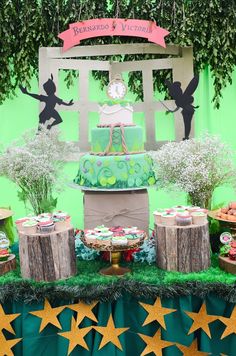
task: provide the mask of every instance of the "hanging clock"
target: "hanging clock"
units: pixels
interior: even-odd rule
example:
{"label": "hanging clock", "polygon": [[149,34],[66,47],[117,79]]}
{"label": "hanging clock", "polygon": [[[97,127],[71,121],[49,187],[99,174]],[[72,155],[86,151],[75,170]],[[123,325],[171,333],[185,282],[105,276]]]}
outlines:
{"label": "hanging clock", "polygon": [[107,89],[107,95],[110,99],[117,100],[123,100],[127,92],[127,87],[122,78],[120,75],[116,75],[114,79],[113,80],[109,82]]}

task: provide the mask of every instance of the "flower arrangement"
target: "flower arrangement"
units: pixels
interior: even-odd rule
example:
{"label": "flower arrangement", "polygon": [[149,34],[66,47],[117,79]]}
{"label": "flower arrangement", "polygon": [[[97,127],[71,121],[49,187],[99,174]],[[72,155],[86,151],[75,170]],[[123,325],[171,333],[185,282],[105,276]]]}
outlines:
{"label": "flower arrangement", "polygon": [[157,151],[151,153],[154,163],[154,170],[159,187],[170,190],[183,191],[187,193],[191,204],[210,209],[213,192],[217,187],[228,184],[235,187],[236,181],[236,171],[233,162],[233,152],[226,144],[222,142],[218,136],[208,134],[204,134],[203,136],[180,142],[171,142],[164,145]]}
{"label": "flower arrangement", "polygon": [[12,143],[0,156],[0,175],[4,176],[11,180],[19,187],[18,196],[25,204],[29,202],[33,209],[35,215],[45,212],[49,212],[53,211],[57,203],[57,198],[53,198],[53,193],[61,191],[63,184],[61,173],[66,160],[71,152],[77,150],[73,145],[59,140],[59,131],[55,128],[48,130],[45,126],[41,126],[39,131],[35,134],[35,131],[28,131],[17,141]]}

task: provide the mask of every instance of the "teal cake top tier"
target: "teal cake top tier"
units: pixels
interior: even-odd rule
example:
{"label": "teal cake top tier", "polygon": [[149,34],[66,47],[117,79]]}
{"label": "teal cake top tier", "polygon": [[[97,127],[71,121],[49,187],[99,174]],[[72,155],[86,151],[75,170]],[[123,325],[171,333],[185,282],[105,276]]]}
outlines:
{"label": "teal cake top tier", "polygon": [[146,153],[140,153],[140,154],[109,156],[101,156],[86,154],[82,156],[79,162],[79,170],[74,182],[79,185],[90,188],[105,189],[125,189],[140,188],[154,185],[156,181],[152,167],[152,158]]}
{"label": "teal cake top tier", "polygon": [[143,152],[144,150],[143,135],[143,131],[141,127],[137,126],[128,126],[126,127],[113,127],[115,128],[107,127],[99,127],[91,129],[91,151],[94,153],[105,153],[110,154],[118,152],[121,153],[136,153]]}

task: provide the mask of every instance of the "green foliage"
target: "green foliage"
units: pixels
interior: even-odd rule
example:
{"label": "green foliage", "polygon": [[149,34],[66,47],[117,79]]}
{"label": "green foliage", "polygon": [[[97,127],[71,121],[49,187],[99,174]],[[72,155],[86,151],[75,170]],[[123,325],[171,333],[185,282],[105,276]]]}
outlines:
{"label": "green foliage", "polygon": [[[147,1],[139,0],[120,0],[117,8],[117,1],[112,2],[96,0],[53,0],[49,1],[43,0],[1,0],[0,23],[1,23],[0,34],[0,102],[13,95],[20,83],[29,86],[30,80],[38,70],[38,47],[61,46],[61,41],[57,38],[57,34],[67,29],[69,24],[81,20],[97,17],[107,17],[136,18],[156,21],[160,26],[170,30],[170,35],[166,38],[166,42],[186,46],[193,45],[194,51],[195,70],[199,71],[208,64],[214,78],[215,93],[213,99],[216,106],[218,107],[223,88],[232,81],[231,76],[236,60],[235,42],[236,38],[236,5],[235,0],[206,0],[171,0],[167,1],[159,0],[151,0]],[[139,42],[146,42],[145,39],[122,37],[103,37],[85,40],[81,45]],[[137,99],[142,98],[142,80],[140,72],[131,72],[129,76],[129,89],[137,95]],[[154,77],[154,88],[159,91],[164,91],[164,79],[170,76],[170,71],[164,71]],[[124,56],[118,55],[108,59],[120,61],[138,59],[157,58],[153,55],[128,55]],[[103,72],[95,72],[95,77],[100,80],[102,85],[106,84],[108,79]],[[68,84],[72,81],[70,71],[67,76]],[[100,57],[104,61],[107,57]]]}

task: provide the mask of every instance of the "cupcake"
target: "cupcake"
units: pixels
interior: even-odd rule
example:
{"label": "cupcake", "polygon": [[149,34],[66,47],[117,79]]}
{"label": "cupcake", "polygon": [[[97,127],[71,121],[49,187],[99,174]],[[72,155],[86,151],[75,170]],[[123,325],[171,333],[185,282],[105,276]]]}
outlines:
{"label": "cupcake", "polygon": [[96,243],[100,244],[98,245],[106,246],[110,246],[111,244],[111,235],[107,236],[98,236],[97,234],[96,239]]}
{"label": "cupcake", "polygon": [[129,234],[133,232],[134,234],[136,230],[137,232],[137,227],[126,227],[128,228],[123,228],[123,230],[125,234]]}
{"label": "cupcake", "polygon": [[31,219],[28,217],[23,217],[25,218],[21,218],[15,221],[16,226],[17,230],[17,231],[21,231],[22,229],[22,224],[27,221]]}
{"label": "cupcake", "polygon": [[196,225],[203,225],[207,223],[207,215],[203,212],[192,212],[191,215],[193,220],[193,224]]}
{"label": "cupcake", "polygon": [[9,256],[10,256],[9,251],[8,249],[0,249],[0,262],[4,262],[8,260]]}
{"label": "cupcake", "polygon": [[125,237],[126,239],[127,237],[128,245],[134,245],[140,241],[140,237],[139,237],[135,234],[126,234]]}
{"label": "cupcake", "polygon": [[122,245],[120,246],[124,246],[128,244],[128,239],[124,236],[116,236],[112,237],[112,245],[117,246]]}
{"label": "cupcake", "polygon": [[192,218],[190,214],[185,212],[186,213],[178,213],[176,216],[176,221],[177,225],[182,226],[187,226],[192,224]]}
{"label": "cupcake", "polygon": [[161,224],[161,215],[166,212],[165,209],[157,209],[157,210],[153,212],[154,218],[155,223],[157,224]]}
{"label": "cupcake", "polygon": [[236,249],[235,248],[231,248],[229,252],[229,258],[232,260],[236,260]]}
{"label": "cupcake", "polygon": [[96,235],[92,233],[89,233],[85,234],[85,239],[87,243],[91,243],[95,244],[97,239],[97,235]]}
{"label": "cupcake", "polygon": [[36,234],[37,232],[37,225],[38,225],[37,221],[33,220],[28,220],[22,223],[22,231],[26,234]]}
{"label": "cupcake", "polygon": [[176,213],[171,213],[171,212],[169,213],[165,213],[161,214],[161,223],[166,226],[172,226],[176,224]]}
{"label": "cupcake", "polygon": [[103,225],[99,225],[101,226],[97,226],[94,230],[95,230],[95,232],[99,233],[108,232],[109,230],[110,229],[106,227]]}
{"label": "cupcake", "polygon": [[54,231],[55,226],[53,221],[51,220],[46,220],[46,218],[41,219],[38,223],[38,226],[41,233],[50,233]]}
{"label": "cupcake", "polygon": [[189,206],[187,210],[191,213],[200,210],[198,209],[202,209],[198,206],[190,206],[190,208]]}

